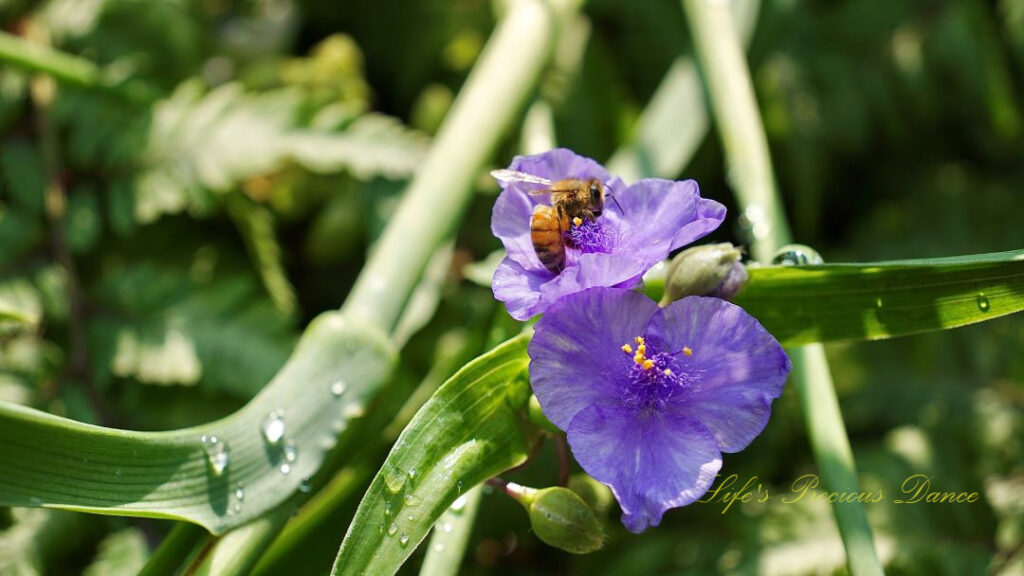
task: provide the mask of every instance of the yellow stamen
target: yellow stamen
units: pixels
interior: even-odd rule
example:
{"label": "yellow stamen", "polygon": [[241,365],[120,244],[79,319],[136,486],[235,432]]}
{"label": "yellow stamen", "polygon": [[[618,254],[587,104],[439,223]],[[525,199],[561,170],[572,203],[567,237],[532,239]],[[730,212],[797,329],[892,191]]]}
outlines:
{"label": "yellow stamen", "polygon": [[638,352],[638,353],[634,355],[633,359],[636,364],[640,364],[646,359],[644,355]]}
{"label": "yellow stamen", "polygon": [[664,369],[663,372],[663,374],[667,376],[671,376],[672,375],[672,371],[669,369]]}
{"label": "yellow stamen", "polygon": [[581,226],[583,222],[583,220],[579,217],[574,217],[572,221],[575,226]]}
{"label": "yellow stamen", "polygon": [[645,359],[642,364],[643,369],[645,370],[649,370],[654,366],[654,362],[653,361],[649,359]]}
{"label": "yellow stamen", "polygon": [[682,350],[685,356],[691,356],[693,353],[692,349],[691,349],[688,347],[684,347],[683,350]]}
{"label": "yellow stamen", "polygon": [[628,344],[624,344],[621,348],[622,351],[628,354],[632,354],[633,351],[631,346]]}
{"label": "yellow stamen", "polygon": [[634,338],[634,342],[638,344],[639,345],[643,345],[645,342],[644,338],[639,336],[638,336]]}
{"label": "yellow stamen", "polygon": [[640,344],[637,349],[637,353],[640,354],[645,355],[646,353],[646,348],[645,344]]}

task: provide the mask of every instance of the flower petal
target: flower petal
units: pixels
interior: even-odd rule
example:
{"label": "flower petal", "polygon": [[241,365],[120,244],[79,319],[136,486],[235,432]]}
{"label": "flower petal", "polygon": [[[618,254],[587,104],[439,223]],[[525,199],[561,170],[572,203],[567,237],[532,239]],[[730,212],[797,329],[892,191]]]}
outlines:
{"label": "flower petal", "polygon": [[651,318],[658,310],[657,305],[645,296],[628,290],[609,288],[594,288],[564,298],[550,308],[536,325],[535,334],[529,346],[531,384],[544,412],[554,424],[565,430],[579,411],[596,402],[614,399],[617,393],[616,380],[629,371],[631,359],[620,349],[623,344],[644,333]]}
{"label": "flower petal", "polygon": [[543,307],[537,313],[552,305],[565,296],[594,287],[613,287],[628,288],[636,284],[647,269],[642,263],[625,255],[596,253],[588,253],[579,255],[576,265],[568,267],[551,281],[542,287],[540,303]]}
{"label": "flower petal", "polygon": [[608,181],[610,177],[606,170],[597,162],[589,158],[581,156],[565,148],[557,148],[540,154],[525,156],[516,156],[510,164],[509,169],[523,172],[551,180],[558,180],[570,178],[589,179],[598,179],[603,182]]}
{"label": "flower petal", "polygon": [[544,270],[534,250],[530,236],[530,221],[536,201],[525,193],[517,189],[510,188],[501,192],[492,210],[491,229],[493,234],[501,240],[509,258],[526,268]]}
{"label": "flower petal", "polygon": [[[509,257],[527,269],[544,269],[535,253],[530,236],[530,221],[535,206],[542,203],[550,203],[543,197],[530,196],[527,191],[543,187],[535,184],[517,183],[500,183],[503,189],[495,203],[492,213],[491,225],[492,233],[501,240]],[[515,157],[508,168],[555,181],[569,178],[590,179],[599,179],[607,185],[609,191],[618,191],[624,188],[621,180],[611,178],[602,166],[593,160],[576,154],[569,149],[560,148],[536,155]]]}
{"label": "flower petal", "polygon": [[638,533],[650,526],[658,526],[665,510],[690,504],[700,498],[711,485],[721,467],[721,455],[709,431],[697,421],[682,415],[669,413],[639,419],[630,412],[607,404],[594,404],[577,414],[570,424],[567,437],[574,456],[584,470],[594,478],[610,486],[622,509],[622,522],[631,532]]}
{"label": "flower petal", "polygon": [[622,206],[625,220],[630,223],[630,233],[625,240],[633,253],[644,254],[644,258],[650,265],[667,257],[669,252],[701,238],[717,228],[724,219],[726,210],[724,206],[713,200],[701,198],[696,181],[671,181],[659,179],[644,179],[635,183],[617,197]]}
{"label": "flower petal", "polygon": [[755,319],[738,306],[716,298],[690,296],[674,302],[652,321],[652,330],[677,351],[685,347],[692,349],[692,356],[679,357],[684,369],[697,377],[695,385],[685,396],[681,405],[673,408],[681,414],[699,420],[711,431],[721,451],[730,453],[742,450],[763,430],[770,416],[771,402],[780,395],[791,368],[790,360],[778,342]]}
{"label": "flower petal", "polygon": [[504,302],[511,316],[517,320],[527,320],[536,314],[542,307],[540,303],[542,286],[546,283],[551,281],[554,275],[542,268],[538,270],[527,269],[508,256],[501,261],[492,278],[492,290],[496,299]]}

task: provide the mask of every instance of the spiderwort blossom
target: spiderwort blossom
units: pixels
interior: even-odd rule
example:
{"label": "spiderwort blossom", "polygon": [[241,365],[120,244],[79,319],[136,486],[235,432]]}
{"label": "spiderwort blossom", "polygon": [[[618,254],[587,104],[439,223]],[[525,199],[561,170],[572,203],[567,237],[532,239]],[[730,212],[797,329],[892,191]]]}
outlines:
{"label": "spiderwort blossom", "polygon": [[668,257],[669,253],[704,236],[719,226],[725,216],[725,208],[717,202],[701,198],[695,181],[641,180],[627,187],[620,178],[610,176],[597,162],[564,149],[556,149],[541,154],[515,157],[508,169],[555,181],[566,179],[600,179],[613,199],[606,200],[603,212],[598,218],[573,224],[567,234],[566,265],[557,275],[542,265],[531,243],[530,220],[535,206],[549,201],[543,197],[531,196],[528,191],[544,186],[519,182],[505,183],[493,209],[491,230],[502,242],[508,254],[494,273],[492,287],[496,298],[504,302],[513,318],[524,320],[542,312],[563,296],[598,286],[632,287],[650,267]]}
{"label": "spiderwort blossom", "polygon": [[665,510],[693,503],[707,491],[721,466],[721,454],[741,451],[762,431],[770,415],[771,401],[779,396],[792,365],[778,342],[752,317],[737,306],[717,298],[688,296],[662,309],[644,295],[625,289],[594,288],[565,297],[548,309],[538,323],[529,350],[531,383],[545,415],[566,433],[575,458],[589,475],[610,486],[621,507],[623,524],[635,534],[659,524]]}

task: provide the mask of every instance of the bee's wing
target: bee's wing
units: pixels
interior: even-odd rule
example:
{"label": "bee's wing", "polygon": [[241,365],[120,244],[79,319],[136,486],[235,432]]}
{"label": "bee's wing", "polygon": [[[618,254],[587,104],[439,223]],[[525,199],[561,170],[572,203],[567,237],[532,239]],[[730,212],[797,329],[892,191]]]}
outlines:
{"label": "bee's wing", "polygon": [[496,170],[490,172],[491,176],[501,183],[514,183],[519,182],[523,183],[536,184],[548,187],[552,185],[552,181],[541,177],[513,170],[502,169]]}

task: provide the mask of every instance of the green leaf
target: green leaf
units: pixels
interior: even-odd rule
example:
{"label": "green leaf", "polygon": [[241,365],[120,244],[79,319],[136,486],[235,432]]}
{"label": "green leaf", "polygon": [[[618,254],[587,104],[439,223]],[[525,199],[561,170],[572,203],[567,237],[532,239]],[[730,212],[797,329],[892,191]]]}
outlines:
{"label": "green leaf", "polygon": [[[383,334],[348,322],[341,313],[326,313],[312,322],[290,360],[254,400],[230,417],[198,427],[157,433],[125,431],[92,426],[15,405],[0,402],[0,470],[0,506],[38,506],[107,514],[172,518],[198,523],[216,534],[245,523],[280,505],[295,492],[304,479],[315,473],[351,419],[359,417],[394,365],[394,350]],[[273,410],[283,414],[286,435],[275,444],[267,442],[261,432],[262,424]],[[218,472],[216,452],[200,439],[215,436],[229,450],[226,465]]]}
{"label": "green leaf", "polygon": [[83,571],[83,576],[101,576],[122,575],[126,576],[138,574],[139,570],[144,566],[149,555],[148,547],[143,533],[137,528],[126,528],[108,535],[100,542],[97,556],[91,564]]}
{"label": "green leaf", "polygon": [[98,527],[89,518],[82,515],[50,510],[32,509],[12,509],[10,515],[13,522],[9,528],[0,533],[0,575],[36,575],[48,573],[45,569],[48,560],[81,545],[87,534],[94,533]]}
{"label": "green leaf", "polygon": [[396,179],[410,176],[424,160],[430,139],[423,134],[408,128],[395,119],[384,115],[371,113],[359,117],[342,132],[333,133],[308,131],[293,135],[287,142],[289,157],[312,172],[329,173],[345,170],[363,181],[377,175]]}
{"label": "green leaf", "polygon": [[297,311],[297,296],[285,270],[282,254],[282,249],[277,237],[274,222],[274,216],[270,210],[238,194],[228,196],[227,202],[228,210],[245,241],[254,264],[260,275],[265,289],[279,311],[286,315],[292,316]]}
{"label": "green leaf", "polygon": [[42,214],[45,184],[45,174],[42,158],[35,148],[25,141],[13,141],[0,148],[0,174],[5,185],[16,205],[35,215]]}
{"label": "green leaf", "polygon": [[420,576],[447,576],[459,573],[466,547],[470,538],[482,494],[482,487],[478,486],[461,496],[464,500],[460,505],[446,510],[438,520],[430,540],[430,544],[420,570]]}
{"label": "green leaf", "polygon": [[520,418],[529,394],[526,348],[530,335],[523,335],[510,340],[468,364],[441,387],[402,433],[360,504],[334,564],[333,574],[392,575],[426,536],[437,519],[451,506],[458,496],[484,480],[525,460],[529,442]]}
{"label": "green leaf", "polygon": [[0,283],[0,333],[13,326],[31,329],[40,323],[42,312],[42,305],[38,291],[25,279],[15,279]]}
{"label": "green leaf", "polygon": [[960,257],[857,264],[836,264],[815,266],[751,268],[749,284],[734,300],[760,321],[785,346],[841,340],[880,339],[922,332],[947,329],[991,319],[1024,310],[1024,250]]}
{"label": "green leaf", "polygon": [[163,227],[143,237],[162,242],[148,249],[106,260],[103,274],[89,287],[88,296],[100,308],[91,318],[89,328],[96,380],[102,382],[112,375],[152,384],[205,385],[248,400],[285,361],[294,343],[293,320],[277,310],[261,289],[254,273],[232,266],[241,257],[237,252],[176,240],[173,246],[165,246],[167,239],[181,233],[179,229]]}
{"label": "green leaf", "polygon": [[364,115],[339,132],[315,130],[300,125],[303,96],[298,90],[286,88],[258,94],[246,93],[240,84],[225,84],[206,94],[197,82],[185,82],[170,97],[155,106],[140,170],[134,177],[136,220],[149,223],[163,214],[172,214],[186,210],[202,213],[209,211],[215,198],[210,194],[227,192],[247,178],[269,174],[292,162],[318,173],[350,172],[361,179],[379,174],[394,177],[409,176],[422,161],[427,147],[427,138],[403,127],[397,120],[381,115]]}

